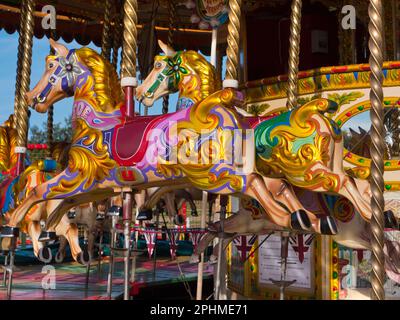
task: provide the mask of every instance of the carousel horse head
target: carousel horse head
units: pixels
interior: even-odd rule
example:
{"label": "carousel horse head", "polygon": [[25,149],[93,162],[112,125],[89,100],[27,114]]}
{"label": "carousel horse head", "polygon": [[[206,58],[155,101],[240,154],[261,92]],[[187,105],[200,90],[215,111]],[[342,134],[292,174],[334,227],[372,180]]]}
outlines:
{"label": "carousel horse head", "polygon": [[[101,111],[107,111],[114,108],[121,100],[122,92],[119,85],[117,73],[110,63],[93,50],[89,48],[85,48],[68,50],[65,46],[50,39],[50,44],[56,54],[46,56],[46,68],[42,77],[35,87],[30,91],[26,93],[26,99],[30,107],[44,114],[51,105],[67,97],[72,96],[78,91],[82,91],[86,87],[92,87],[96,93],[95,98],[100,106]],[[105,83],[97,83],[102,80]]]}
{"label": "carousel horse head", "polygon": [[154,61],[154,67],[140,86],[136,89],[136,98],[145,105],[151,107],[155,101],[164,96],[179,91],[181,99],[183,96],[185,99],[179,102],[178,109],[186,108],[203,99],[212,93],[220,89],[220,80],[213,66],[199,53],[194,51],[176,51],[159,40],[158,42],[164,54],[155,56]]}

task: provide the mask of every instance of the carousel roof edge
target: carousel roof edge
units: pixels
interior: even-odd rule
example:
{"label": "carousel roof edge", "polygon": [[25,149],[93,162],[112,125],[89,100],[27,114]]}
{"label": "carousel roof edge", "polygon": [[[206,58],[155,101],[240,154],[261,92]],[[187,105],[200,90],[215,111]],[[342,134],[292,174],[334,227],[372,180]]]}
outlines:
{"label": "carousel roof edge", "polygon": [[[354,72],[366,72],[370,71],[370,66],[366,63],[364,64],[359,64],[339,66],[329,66],[301,71],[298,74],[299,79],[302,79],[310,77],[326,75],[332,74],[336,74]],[[277,76],[266,78],[261,79],[247,82],[242,85],[241,89],[247,89],[259,87],[265,85],[270,85],[287,81],[288,77],[286,74]],[[400,61],[385,61],[383,67],[384,70],[396,69],[400,69]]]}

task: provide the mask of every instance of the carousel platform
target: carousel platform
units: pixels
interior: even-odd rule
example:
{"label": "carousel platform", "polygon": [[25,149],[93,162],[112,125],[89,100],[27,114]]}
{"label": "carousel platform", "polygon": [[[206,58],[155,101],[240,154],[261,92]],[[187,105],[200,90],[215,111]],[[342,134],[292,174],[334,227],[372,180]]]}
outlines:
{"label": "carousel platform", "polygon": [[[91,265],[88,284],[86,284],[86,267],[74,262],[69,262],[61,264],[51,264],[55,269],[55,289],[43,289],[42,282],[46,282],[49,273],[45,271],[43,264],[21,265],[16,265],[13,281],[12,300],[100,300],[107,299],[106,291],[107,285],[108,257],[101,261],[100,269],[97,264]],[[154,273],[154,261],[143,257],[138,257],[136,275],[137,280],[130,290],[133,299],[146,299],[150,298],[167,299],[178,296],[183,299],[190,299],[190,295],[185,287],[185,282],[191,289],[191,294],[195,296],[195,291],[197,279],[197,264],[189,264],[189,256],[178,257],[182,274],[180,271],[176,261],[169,258],[161,258],[156,260],[156,269]],[[123,287],[123,261],[118,258],[115,263],[112,299],[122,299]],[[204,294],[207,295],[212,292],[212,277],[213,267],[205,264],[204,275]],[[5,287],[0,287],[0,299],[7,299]]]}

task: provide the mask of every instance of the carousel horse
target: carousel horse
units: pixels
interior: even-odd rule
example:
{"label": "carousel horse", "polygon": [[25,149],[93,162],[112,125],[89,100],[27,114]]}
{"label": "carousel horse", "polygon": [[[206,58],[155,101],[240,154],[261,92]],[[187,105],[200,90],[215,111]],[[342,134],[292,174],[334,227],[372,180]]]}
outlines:
{"label": "carousel horse", "polygon": [[[363,250],[371,250],[372,231],[369,223],[363,219],[355,212],[354,208],[348,200],[342,197],[340,198],[326,196],[305,190],[298,189],[299,196],[302,200],[304,207],[318,215],[327,215],[336,207],[335,213],[337,214],[336,218],[338,229],[338,233],[333,236],[333,240],[339,244],[352,249]],[[228,236],[224,241],[224,248],[236,237],[242,235],[261,235],[271,233],[278,233],[286,230],[270,221],[264,210],[256,203],[250,202],[246,202],[238,212],[232,215],[225,220],[223,226],[224,233]],[[384,248],[385,256],[385,270],[390,279],[400,284],[400,243],[385,238]],[[209,225],[209,230],[201,239],[196,248],[195,252],[190,259],[193,264],[199,262],[199,255],[205,251],[221,230],[221,222],[217,222]],[[215,246],[209,262],[215,262],[218,253]]]}
{"label": "carousel horse", "polygon": [[[183,203],[188,203],[193,217],[198,215],[196,206],[194,202],[196,200],[202,200],[202,191],[198,189],[191,187],[188,188],[170,191],[170,187],[162,187],[160,188],[150,188],[146,190],[146,197],[135,201],[139,209],[139,217],[142,213],[145,216],[152,216],[153,209],[159,201],[162,201],[169,218],[175,225],[181,225],[184,223],[183,218],[179,213],[179,208],[182,208]],[[215,194],[209,194],[208,199],[209,208],[210,206],[211,208],[217,197]]]}
{"label": "carousel horse", "polygon": [[70,50],[50,39],[56,54],[47,56],[45,73],[34,89],[26,94],[26,98],[31,107],[39,112],[46,112],[50,105],[68,96],[74,95],[73,113],[73,140],[67,168],[55,177],[38,186],[27,196],[1,231],[2,237],[13,237],[17,226],[31,207],[37,203],[52,200],[58,204],[47,220],[46,226],[48,230],[56,226],[68,210],[80,204],[107,198],[128,187],[137,190],[174,184],[177,190],[188,184],[211,193],[252,197],[259,201],[273,222],[283,227],[299,230],[309,230],[312,226],[312,220],[318,220],[329,226],[334,224],[333,218],[325,217],[319,220],[315,215],[305,210],[291,188],[283,179],[296,186],[315,191],[337,194],[347,197],[366,220],[371,218],[370,204],[359,192],[355,183],[344,171],[342,161],[343,141],[340,128],[323,114],[336,110],[337,105],[327,99],[318,99],[273,118],[244,118],[235,109],[243,105],[243,96],[239,91],[229,88],[218,91],[214,68],[199,54],[193,51],[177,52],[161,43],[166,56],[156,56],[153,70],[136,91],[138,100],[149,106],[158,98],[170,92],[195,90],[204,85],[215,92],[187,108],[174,113],[157,116],[127,117],[125,107],[122,101],[122,92],[115,69],[96,52],[88,48]]}
{"label": "carousel horse", "polygon": [[[84,230],[84,243],[85,247],[83,253],[85,256],[85,261],[89,262],[93,259],[96,239],[100,234],[102,232],[106,232],[110,231],[111,225],[105,214],[109,206],[107,204],[108,200],[101,203],[91,203],[78,206],[66,214],[69,223],[79,226],[83,226]],[[59,263],[63,262],[65,255],[66,247],[68,243],[68,239],[60,234],[60,242],[58,251],[55,257],[55,261]]]}
{"label": "carousel horse", "polygon": [[[35,162],[26,168],[20,176],[15,177],[7,189],[6,196],[9,200],[2,208],[2,212],[7,218],[7,220],[12,219],[15,210],[24,198],[38,185],[45,182],[55,176],[66,162],[65,158],[68,154],[68,150],[69,144],[64,142],[54,144],[52,157],[57,160],[43,160]],[[49,263],[52,259],[52,254],[50,249],[44,245],[44,241],[49,239],[43,238],[41,231],[41,221],[45,221],[49,212],[53,210],[54,203],[50,201],[39,203],[33,206],[20,224],[21,230],[29,235],[31,239],[35,256],[42,262]],[[67,240],[70,246],[72,257],[77,261],[83,264],[88,263],[88,255],[86,251],[82,251],[79,245],[78,229],[76,225],[70,222],[65,215],[55,229],[55,234],[61,236]],[[10,244],[9,239],[4,238],[1,244],[3,250],[8,250]]]}

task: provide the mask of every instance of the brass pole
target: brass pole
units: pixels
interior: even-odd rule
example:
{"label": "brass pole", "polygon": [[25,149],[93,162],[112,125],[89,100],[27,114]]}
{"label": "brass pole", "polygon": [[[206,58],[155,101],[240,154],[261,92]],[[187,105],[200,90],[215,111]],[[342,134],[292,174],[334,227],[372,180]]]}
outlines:
{"label": "brass pole", "polygon": [[[54,105],[51,105],[48,110],[47,113],[47,143],[46,156],[51,158],[52,154],[52,150],[54,139],[54,135],[53,137],[54,130],[53,126],[54,122]],[[50,36],[53,40],[56,37],[55,30],[52,29],[50,32]],[[50,48],[50,54],[54,55],[55,54],[55,50],[51,47]]]}
{"label": "brass pole", "polygon": [[[169,20],[168,37],[167,42],[168,46],[172,47],[173,45],[174,26],[174,22],[176,11],[175,6],[173,2],[173,0],[169,0],[168,2]],[[163,102],[162,113],[164,114],[168,113],[169,105],[169,97],[170,96],[166,95],[163,98]]]}
{"label": "brass pole", "polygon": [[[18,111],[20,97],[21,75],[22,58],[23,54],[23,42],[22,38],[24,33],[25,33],[25,29],[26,23],[25,24],[26,16],[26,0],[23,0],[21,4],[20,23],[19,35],[18,46],[17,62],[16,77],[15,95],[14,106],[14,114],[17,115]],[[14,121],[14,127],[16,122],[17,121]]]}
{"label": "brass pole", "polygon": [[289,49],[289,62],[288,79],[287,106],[288,110],[293,110],[297,106],[298,86],[298,74],[299,64],[300,44],[301,32],[302,0],[293,0],[291,8],[291,18],[290,16],[291,24],[290,28]]}
{"label": "brass pole", "polygon": [[101,54],[104,59],[109,60],[110,60],[111,54],[112,37],[111,26],[112,1],[113,0],[106,0],[105,3],[104,19],[103,28],[102,39],[101,50]]}
{"label": "brass pole", "polygon": [[34,13],[35,1],[33,0],[26,0],[25,4],[25,27],[24,32],[22,35],[23,50],[22,59],[21,74],[20,95],[21,99],[18,103],[18,111],[16,115],[17,145],[15,152],[18,153],[17,175],[21,173],[23,169],[26,148],[28,129],[28,105],[25,99],[25,94],[29,91],[32,55],[34,20],[33,11]]}
{"label": "brass pole", "polygon": [[384,171],[384,162],[383,158],[384,152],[384,124],[383,95],[382,85],[383,81],[383,29],[383,23],[382,19],[383,9],[381,0],[370,0],[368,11],[370,20],[369,27],[370,40],[369,40],[371,77],[370,80],[371,89],[370,93],[371,107],[370,115],[372,124],[371,131],[371,145],[370,149],[371,159],[371,188],[372,196],[371,201],[372,217],[371,221],[372,237],[371,241],[372,253],[372,273],[371,282],[372,288],[371,295],[371,299],[376,300],[385,300],[384,285],[384,279],[385,275],[384,268],[384,254],[383,250],[384,240],[384,218],[383,214],[384,208],[384,199],[383,195],[384,185],[384,181],[383,177]]}
{"label": "brass pole", "polygon": [[241,13],[241,0],[229,0],[229,8],[230,6],[229,17],[227,43],[228,45],[227,50],[227,54],[226,71],[225,80],[223,86],[226,87],[238,87],[238,78],[239,56],[240,29]]}
{"label": "brass pole", "polygon": [[121,70],[122,78],[121,84],[125,89],[125,103],[128,117],[134,117],[134,104],[133,100],[134,92],[133,94],[134,89],[137,85],[136,75],[137,53],[137,23],[138,19],[137,14],[137,0],[125,0],[124,7],[123,45],[122,60],[122,66]]}
{"label": "brass pole", "polygon": [[[126,118],[132,118],[135,116],[134,103],[133,99],[134,95],[134,91],[137,85],[136,73],[137,53],[137,23],[138,19],[137,15],[138,9],[137,0],[125,0],[124,5],[123,38],[122,63],[121,70],[122,79],[121,80],[121,85],[124,89],[125,93]],[[129,272],[130,250],[130,240],[131,234],[130,229],[130,225],[132,218],[132,191],[127,191],[124,196],[123,207],[123,220],[125,241],[124,272],[124,300],[129,300]]]}
{"label": "brass pole", "polygon": [[113,46],[112,60],[112,64],[117,70],[119,47],[120,49],[123,29],[122,28],[122,16],[121,18],[122,12],[120,12],[120,13],[116,15],[114,26]]}

